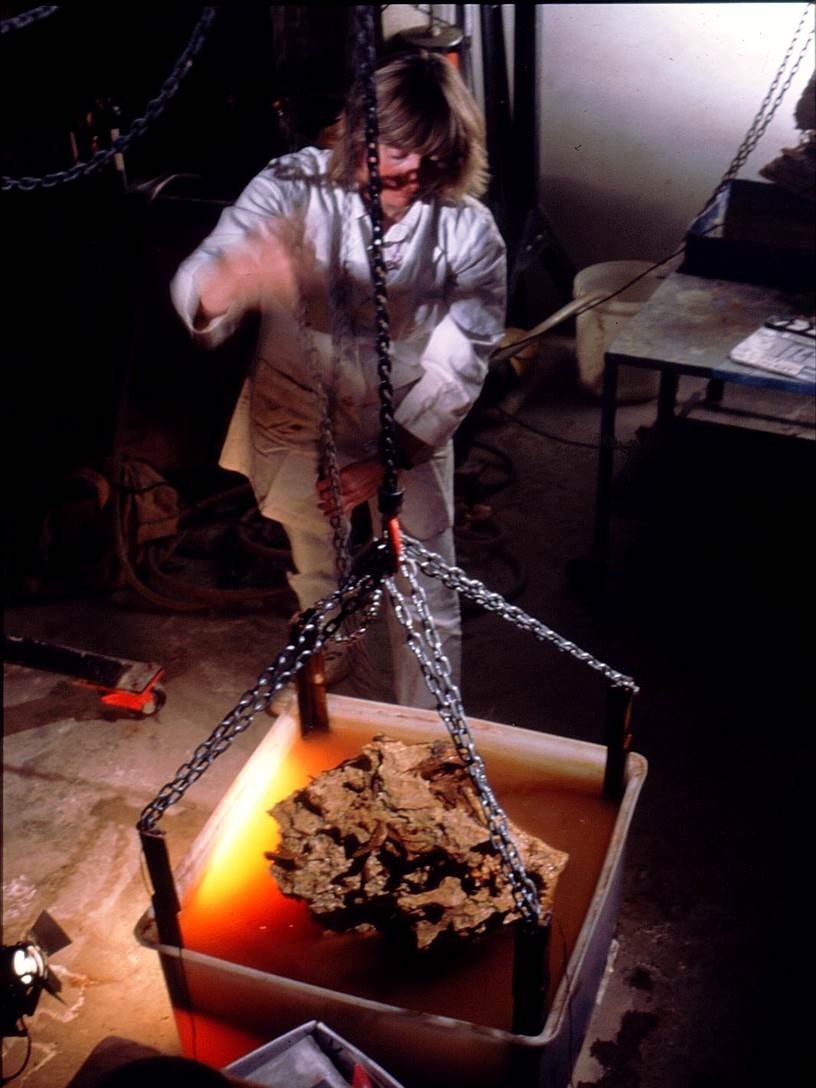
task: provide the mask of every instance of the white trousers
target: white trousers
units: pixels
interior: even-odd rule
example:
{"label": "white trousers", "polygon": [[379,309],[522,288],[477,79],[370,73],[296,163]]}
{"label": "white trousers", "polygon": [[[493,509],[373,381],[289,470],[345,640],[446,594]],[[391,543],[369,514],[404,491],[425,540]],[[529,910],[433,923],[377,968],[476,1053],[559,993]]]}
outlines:
{"label": "white trousers", "polygon": [[[289,575],[289,582],[302,609],[308,608],[337,588],[337,576],[331,530],[328,522],[317,522],[314,533],[299,527],[283,526],[289,539],[297,572]],[[394,694],[399,705],[415,707],[435,708],[436,704],[424,681],[416,657],[407,645],[405,632],[388,600],[385,604],[393,673]],[[430,612],[435,622],[443,650],[450,665],[452,679],[458,688],[461,682],[461,624],[458,594],[439,581],[418,572],[418,580],[426,595]],[[453,530],[449,529],[421,541],[428,550],[437,554],[449,565],[455,562]],[[408,584],[400,575],[396,584],[408,601]],[[373,525],[378,525],[380,516],[372,502]],[[419,623],[411,612],[416,627]]]}

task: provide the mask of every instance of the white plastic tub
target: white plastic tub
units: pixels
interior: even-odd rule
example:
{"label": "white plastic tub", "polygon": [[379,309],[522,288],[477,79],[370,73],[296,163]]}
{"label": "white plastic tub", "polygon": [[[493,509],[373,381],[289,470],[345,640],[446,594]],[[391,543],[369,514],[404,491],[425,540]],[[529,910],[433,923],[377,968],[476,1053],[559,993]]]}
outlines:
{"label": "white plastic tub", "polygon": [[[578,315],[576,320],[578,369],[580,383],[587,392],[599,397],[602,391],[605,352],[623,326],[636,314],[661,282],[653,271],[622,293]],[[605,296],[617,290],[652,267],[646,261],[612,261],[589,266],[576,274],[573,292],[575,299]],[[653,399],[658,393],[659,375],[655,370],[621,366],[619,370],[617,400],[622,403],[633,403]]]}
{"label": "white plastic tub", "polygon": [[469,723],[496,793],[513,821],[571,855],[557,888],[550,954],[551,989],[547,1019],[539,1035],[519,1035],[511,1030],[512,931],[496,933],[483,942],[437,957],[400,954],[383,939],[323,933],[301,905],[280,896],[263,854],[275,845],[275,825],[268,807],[319,771],[359,752],[360,746],[378,732],[408,742],[435,739],[445,732],[435,713],[330,695],[331,733],[303,739],[294,713],[279,716],[215,810],[175,874],[184,947],[160,942],[151,907],[136,926],[139,941],[159,952],[185,1053],[220,1068],[308,1020],[320,1019],[411,1088],[564,1088],[578,1053],[605,968],[617,916],[625,840],[646,771],[644,758],[631,752],[627,757],[624,795],[618,804],[602,797],[605,747],[479,720]]}

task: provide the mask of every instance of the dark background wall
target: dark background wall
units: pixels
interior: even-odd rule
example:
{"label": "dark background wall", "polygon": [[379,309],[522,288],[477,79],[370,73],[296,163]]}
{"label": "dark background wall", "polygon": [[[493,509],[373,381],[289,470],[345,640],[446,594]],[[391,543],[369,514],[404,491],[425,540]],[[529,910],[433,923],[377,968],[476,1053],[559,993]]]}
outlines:
{"label": "dark background wall", "polygon": [[[93,176],[30,191],[7,190],[1,196],[6,290],[3,334],[7,512],[5,562],[7,590],[14,594],[33,560],[46,511],[65,498],[66,479],[81,465],[103,470],[114,443],[126,433],[144,451],[145,440],[160,472],[191,471],[213,466],[242,374],[252,330],[216,353],[196,353],[171,309],[167,288],[175,268],[212,226],[220,210],[271,157],[313,140],[337,116],[350,69],[349,7],[221,7],[189,71],[160,115],[125,154],[126,186],[112,164]],[[13,178],[63,172],[73,165],[72,139],[83,161],[109,144],[114,105],[123,134],[157,94],[185,49],[200,16],[202,5],[73,6],[1,37],[3,102],[2,175]],[[3,20],[29,7],[2,7]]]}

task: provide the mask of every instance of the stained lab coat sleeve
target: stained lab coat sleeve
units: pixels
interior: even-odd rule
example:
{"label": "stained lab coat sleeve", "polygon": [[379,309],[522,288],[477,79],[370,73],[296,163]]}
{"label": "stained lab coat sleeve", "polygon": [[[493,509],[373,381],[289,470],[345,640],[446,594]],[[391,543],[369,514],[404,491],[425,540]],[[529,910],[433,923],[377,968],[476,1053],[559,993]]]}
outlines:
{"label": "stained lab coat sleeve", "polygon": [[174,306],[196,342],[207,348],[217,347],[235,331],[244,315],[241,309],[235,306],[202,328],[194,328],[193,324],[199,305],[197,278],[208,262],[249,235],[273,229],[276,219],[294,217],[298,193],[294,185],[286,188],[278,183],[271,165],[254,178],[242,192],[236,203],[223,211],[214,230],[180,266],[171,282],[170,293]]}
{"label": "stained lab coat sleeve", "polygon": [[487,209],[474,203],[463,209],[460,220],[443,241],[451,256],[443,317],[432,331],[421,357],[422,375],[401,402],[395,413],[396,421],[422,443],[437,449],[448,441],[478,396],[485,378],[490,355],[502,338],[504,331],[506,299],[506,257],[504,243]]}

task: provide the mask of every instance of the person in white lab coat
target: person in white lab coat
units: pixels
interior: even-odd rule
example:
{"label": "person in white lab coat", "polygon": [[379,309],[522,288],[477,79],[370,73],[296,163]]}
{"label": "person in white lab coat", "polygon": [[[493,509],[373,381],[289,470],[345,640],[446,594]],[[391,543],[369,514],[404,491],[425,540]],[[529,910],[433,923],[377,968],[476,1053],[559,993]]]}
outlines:
{"label": "person in white lab coat", "polygon": [[[309,607],[337,587],[332,525],[332,495],[320,443],[321,421],[331,417],[344,516],[371,499],[377,529],[376,494],[383,477],[378,448],[380,429],[367,187],[361,87],[352,90],[333,149],[308,148],[270,162],[222,215],[213,232],[179,268],[171,288],[174,304],[196,339],[216,346],[233,331],[247,310],[260,310],[261,324],[256,355],[231,421],[219,463],[250,478],[260,510],[286,529],[297,571],[289,579],[302,609]],[[488,209],[477,198],[487,181],[483,123],[473,99],[454,67],[440,55],[416,52],[391,59],[376,72],[380,171],[395,417],[404,501],[399,521],[404,530],[453,563],[453,433],[479,394],[490,354],[504,332],[506,268],[504,244]],[[458,596],[435,580],[422,580],[457,685],[461,660]],[[390,616],[396,695],[402,705],[433,706],[401,629]]]}

